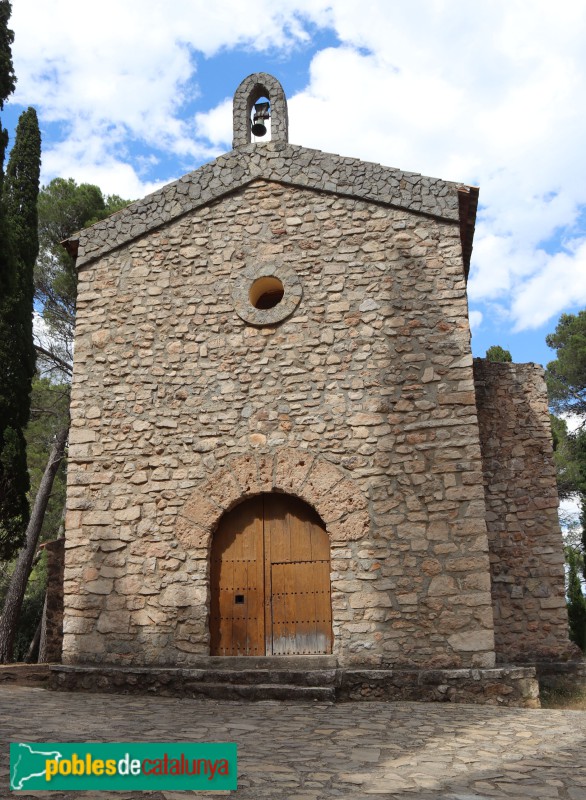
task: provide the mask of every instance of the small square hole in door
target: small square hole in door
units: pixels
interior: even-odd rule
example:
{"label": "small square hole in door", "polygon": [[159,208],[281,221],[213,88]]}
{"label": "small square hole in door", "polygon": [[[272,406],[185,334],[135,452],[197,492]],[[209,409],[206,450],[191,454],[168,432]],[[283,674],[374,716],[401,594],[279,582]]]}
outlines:
{"label": "small square hole in door", "polygon": [[235,595],[235,604],[244,604],[245,600],[244,595],[237,595],[239,594]]}

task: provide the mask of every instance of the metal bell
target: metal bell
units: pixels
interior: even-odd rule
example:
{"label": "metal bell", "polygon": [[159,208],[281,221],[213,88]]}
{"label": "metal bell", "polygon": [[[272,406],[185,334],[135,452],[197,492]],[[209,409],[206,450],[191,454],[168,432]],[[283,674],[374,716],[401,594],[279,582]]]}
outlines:
{"label": "metal bell", "polygon": [[269,119],[270,115],[269,110],[269,103],[267,102],[255,104],[254,109],[253,123],[251,129],[252,134],[256,137],[262,137],[268,132],[264,121]]}

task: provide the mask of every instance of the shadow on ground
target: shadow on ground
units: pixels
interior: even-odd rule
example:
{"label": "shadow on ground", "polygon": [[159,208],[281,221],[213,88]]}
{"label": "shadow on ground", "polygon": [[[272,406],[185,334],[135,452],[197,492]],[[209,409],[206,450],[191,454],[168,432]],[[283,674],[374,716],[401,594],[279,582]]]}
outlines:
{"label": "shadow on ground", "polygon": [[[296,800],[328,800],[332,798],[414,798],[418,800],[480,800],[491,798],[586,800],[586,711],[533,710],[446,704],[394,703],[300,704],[271,702],[255,703],[112,695],[53,693],[37,687],[0,687],[0,725],[7,741],[43,742],[70,741],[236,741],[239,748],[239,787],[234,796],[243,800],[277,799]],[[218,797],[218,792],[91,792],[65,792],[17,792],[13,797],[73,800],[185,800],[189,797]],[[0,784],[3,796],[9,797],[8,747],[0,753]]]}

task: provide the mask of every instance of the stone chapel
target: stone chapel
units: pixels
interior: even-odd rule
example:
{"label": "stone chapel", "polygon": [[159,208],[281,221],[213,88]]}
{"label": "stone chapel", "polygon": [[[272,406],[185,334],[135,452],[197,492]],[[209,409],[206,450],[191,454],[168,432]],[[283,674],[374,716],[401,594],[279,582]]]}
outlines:
{"label": "stone chapel", "polygon": [[68,240],[67,248],[76,255],[79,278],[66,520],[62,665],[56,668],[62,686],[92,685],[93,675],[122,686],[130,673],[144,685],[182,675],[195,694],[202,674],[221,677],[233,664],[246,676],[253,669],[278,671],[282,665],[308,676],[319,667],[328,670],[338,696],[423,697],[530,703],[536,698],[533,664],[572,659],[565,608],[563,554],[543,369],[533,364],[496,364],[472,358],[466,289],[479,189],[288,143],[287,101],[280,83],[265,72],[247,76],[235,92],[233,150]]}

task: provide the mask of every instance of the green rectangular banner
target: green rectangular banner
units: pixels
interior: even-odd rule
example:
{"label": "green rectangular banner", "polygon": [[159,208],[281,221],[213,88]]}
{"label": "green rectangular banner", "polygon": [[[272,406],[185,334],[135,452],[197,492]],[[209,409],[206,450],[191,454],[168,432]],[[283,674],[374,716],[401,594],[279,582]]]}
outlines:
{"label": "green rectangular banner", "polygon": [[160,791],[167,790],[235,790],[237,786],[237,745],[233,743],[141,743],[34,743],[10,743],[10,788],[14,791],[64,791],[97,790],[101,791],[134,790]]}

